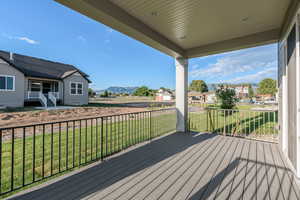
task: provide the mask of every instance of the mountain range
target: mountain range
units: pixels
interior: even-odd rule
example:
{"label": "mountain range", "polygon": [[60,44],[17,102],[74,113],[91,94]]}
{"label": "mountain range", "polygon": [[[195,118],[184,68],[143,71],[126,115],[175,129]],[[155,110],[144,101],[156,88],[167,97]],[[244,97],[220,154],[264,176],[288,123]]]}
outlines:
{"label": "mountain range", "polygon": [[114,94],[118,94],[122,93],[133,94],[138,87],[125,87],[113,86],[111,87],[110,87],[104,90],[96,90],[95,92],[99,94],[104,93],[104,91],[107,91]]}

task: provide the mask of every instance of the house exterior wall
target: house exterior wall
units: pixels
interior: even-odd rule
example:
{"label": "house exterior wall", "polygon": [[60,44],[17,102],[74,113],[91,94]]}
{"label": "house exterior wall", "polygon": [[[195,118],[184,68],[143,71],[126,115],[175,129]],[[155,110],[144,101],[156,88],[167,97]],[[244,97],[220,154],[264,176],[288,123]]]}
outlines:
{"label": "house exterior wall", "polygon": [[[67,105],[81,105],[88,104],[88,82],[82,75],[78,73],[74,73],[74,74],[70,76],[65,78],[63,81],[64,86],[63,88],[64,92],[64,96],[63,103]],[[81,95],[72,95],[71,92],[71,83],[73,82],[79,82],[83,84],[83,94]]]}
{"label": "house exterior wall", "polygon": [[7,75],[14,76],[15,78],[15,90],[13,91],[0,91],[0,105],[7,107],[20,107],[24,106],[24,84],[25,80],[24,75],[23,73],[16,69],[6,62],[4,60],[0,59],[0,74],[3,75]]}
{"label": "house exterior wall", "polygon": [[24,80],[24,99],[27,99],[28,93],[28,86],[29,82],[28,77],[25,77]]}
{"label": "house exterior wall", "polygon": [[61,102],[62,103],[63,103],[64,97],[64,82],[63,81],[59,81],[58,84],[60,85],[58,85],[59,99]]}
{"label": "house exterior wall", "polygon": [[300,177],[300,70],[299,39],[300,32],[298,14],[292,12],[293,18],[287,22],[288,24],[288,29],[281,36],[279,43],[278,53],[279,57],[278,77],[279,99],[279,112],[280,136],[279,134],[281,148],[288,159],[297,176]]}

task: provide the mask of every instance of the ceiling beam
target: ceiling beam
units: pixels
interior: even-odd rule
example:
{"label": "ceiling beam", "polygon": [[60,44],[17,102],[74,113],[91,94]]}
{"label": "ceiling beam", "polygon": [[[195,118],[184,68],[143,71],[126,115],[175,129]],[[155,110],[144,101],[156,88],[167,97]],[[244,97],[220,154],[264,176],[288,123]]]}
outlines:
{"label": "ceiling beam", "polygon": [[114,4],[107,0],[103,1],[95,0],[54,0],[89,17],[108,26],[125,34],[152,47],[161,51],[173,57],[185,57],[185,51],[179,46],[165,37],[148,26],[141,21],[134,17],[130,15],[125,11]]}
{"label": "ceiling beam", "polygon": [[292,27],[292,22],[296,16],[297,12],[300,8],[300,0],[292,0],[286,13],[282,26],[280,33],[280,37],[281,39],[284,38],[287,33]]}
{"label": "ceiling beam", "polygon": [[275,30],[271,30],[264,32],[258,33],[242,37],[228,40],[215,43],[202,46],[193,48],[187,50],[186,55],[188,58],[192,58],[211,55],[231,51],[237,50],[245,48],[249,48],[257,46],[269,44],[273,43],[278,42],[280,31],[280,29],[273,29]]}

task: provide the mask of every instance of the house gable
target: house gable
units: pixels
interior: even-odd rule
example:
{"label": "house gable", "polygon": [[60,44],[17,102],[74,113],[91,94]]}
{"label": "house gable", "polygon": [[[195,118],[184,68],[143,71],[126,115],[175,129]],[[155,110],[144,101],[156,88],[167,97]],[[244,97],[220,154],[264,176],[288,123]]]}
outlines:
{"label": "house gable", "polygon": [[[0,104],[1,106],[10,107],[21,107],[24,105],[24,101],[25,79],[24,74],[3,59],[0,58],[0,75],[4,81],[5,89],[1,89],[0,92]],[[9,85],[8,78],[10,78],[12,82],[13,86],[12,88],[7,88],[8,83]]]}

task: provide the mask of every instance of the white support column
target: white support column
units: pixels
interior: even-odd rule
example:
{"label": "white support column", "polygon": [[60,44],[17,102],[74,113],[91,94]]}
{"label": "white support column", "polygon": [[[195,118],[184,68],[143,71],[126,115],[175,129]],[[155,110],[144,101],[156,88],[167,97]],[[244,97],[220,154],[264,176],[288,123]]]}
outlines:
{"label": "white support column", "polygon": [[287,74],[288,76],[287,65],[287,46],[286,41],[281,42],[278,47],[279,52],[278,56],[279,60],[278,64],[280,69],[278,70],[280,74],[278,75],[282,77],[277,80],[282,82],[280,84],[281,93],[279,101],[280,103],[280,121],[281,128],[280,143],[282,150],[287,157],[288,157],[288,79]]}
{"label": "white support column", "polygon": [[300,56],[299,58],[300,52],[300,22],[299,15],[297,15],[296,24],[296,67],[296,88],[297,92],[296,97],[297,98],[296,102],[297,116],[296,121],[297,139],[297,167],[296,172],[297,170],[297,177],[300,178]]}
{"label": "white support column", "polygon": [[176,130],[179,132],[186,132],[187,130],[187,125],[188,105],[187,93],[188,91],[188,59],[182,58],[177,58],[176,60],[175,58],[176,72],[176,103],[177,119]]}
{"label": "white support column", "polygon": [[[281,145],[282,143],[282,149],[285,155],[288,156],[288,89],[287,70],[287,66],[284,66],[285,67],[285,71],[282,77],[282,114],[282,134],[281,138],[282,140]],[[286,48],[285,51],[284,53],[286,53]],[[286,59],[286,54],[285,57]],[[286,63],[284,64],[286,65]]]}

